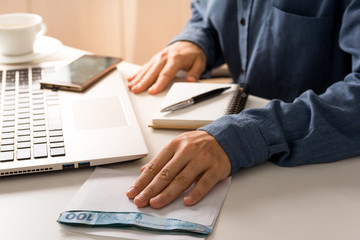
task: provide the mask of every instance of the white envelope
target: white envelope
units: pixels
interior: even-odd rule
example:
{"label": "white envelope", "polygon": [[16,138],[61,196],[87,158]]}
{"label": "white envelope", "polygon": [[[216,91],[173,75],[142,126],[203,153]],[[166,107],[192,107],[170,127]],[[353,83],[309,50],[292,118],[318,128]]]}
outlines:
{"label": "white envelope", "polygon": [[[231,181],[230,177],[217,184],[208,194],[204,199],[197,204],[191,207],[187,206],[183,203],[183,198],[189,190],[169,205],[161,209],[152,209],[151,207],[139,208],[132,201],[127,198],[125,194],[129,187],[134,183],[138,176],[138,173],[111,169],[101,167],[97,167],[94,172],[75,195],[63,211],[78,210],[105,211],[106,212],[140,212],[164,218],[169,218],[182,220],[196,223],[204,225],[212,229],[227,193]],[[149,232],[115,229],[111,229],[75,227],[66,227],[65,229],[78,232],[105,236],[118,237],[130,239],[144,239],[145,235],[147,239],[199,239],[198,237],[186,236],[187,235],[156,234]]]}

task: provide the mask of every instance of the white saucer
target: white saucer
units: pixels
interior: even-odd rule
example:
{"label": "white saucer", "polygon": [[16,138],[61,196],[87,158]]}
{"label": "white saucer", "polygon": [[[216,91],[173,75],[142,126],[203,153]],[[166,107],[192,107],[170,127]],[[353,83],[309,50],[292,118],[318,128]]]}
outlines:
{"label": "white saucer", "polygon": [[63,45],[60,41],[54,38],[46,36],[42,36],[37,39],[34,44],[34,51],[31,53],[23,55],[15,56],[8,56],[0,54],[0,64],[14,64],[30,62],[51,56],[59,51]]}

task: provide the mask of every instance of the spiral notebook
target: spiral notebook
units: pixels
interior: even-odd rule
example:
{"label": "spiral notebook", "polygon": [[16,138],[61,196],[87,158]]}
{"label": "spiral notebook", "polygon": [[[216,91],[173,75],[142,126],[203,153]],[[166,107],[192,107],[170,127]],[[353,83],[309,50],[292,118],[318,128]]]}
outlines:
{"label": "spiral notebook", "polygon": [[[226,83],[198,83],[178,82],[173,84],[155,115],[153,116],[151,124],[149,126],[153,128],[184,129],[192,130],[203,126],[225,115],[238,113],[244,109],[248,95],[244,88],[240,87],[238,84]],[[179,110],[167,112],[160,112],[160,110],[167,106],[184,100],[205,92],[215,89],[229,86],[230,88],[217,96],[204,101]]]}

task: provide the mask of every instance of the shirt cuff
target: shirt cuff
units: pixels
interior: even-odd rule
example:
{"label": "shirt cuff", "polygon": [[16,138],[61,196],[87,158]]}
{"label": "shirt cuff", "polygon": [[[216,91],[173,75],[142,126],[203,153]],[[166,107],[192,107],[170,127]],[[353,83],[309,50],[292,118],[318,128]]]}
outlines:
{"label": "shirt cuff", "polygon": [[264,138],[259,128],[259,121],[245,114],[241,113],[236,115],[227,115],[199,129],[207,132],[217,140],[229,157],[231,165],[231,175],[241,168],[250,167],[265,161],[268,159],[268,147]]}

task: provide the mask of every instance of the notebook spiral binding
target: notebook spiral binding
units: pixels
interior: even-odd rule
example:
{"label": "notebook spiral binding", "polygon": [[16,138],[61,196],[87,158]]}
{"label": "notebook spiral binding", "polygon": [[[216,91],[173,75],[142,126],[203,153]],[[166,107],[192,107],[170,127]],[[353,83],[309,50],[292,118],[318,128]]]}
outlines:
{"label": "notebook spiral binding", "polygon": [[248,92],[246,87],[242,87],[244,88],[240,88],[237,93],[231,100],[230,104],[229,104],[227,109],[225,110],[225,114],[237,114],[241,112],[245,107],[246,102],[247,102]]}

